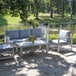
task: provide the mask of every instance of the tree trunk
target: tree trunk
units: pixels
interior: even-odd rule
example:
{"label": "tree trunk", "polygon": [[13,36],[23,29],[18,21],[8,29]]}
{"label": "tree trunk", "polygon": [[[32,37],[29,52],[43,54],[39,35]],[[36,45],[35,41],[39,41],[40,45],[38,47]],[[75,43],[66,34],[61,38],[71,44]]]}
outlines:
{"label": "tree trunk", "polygon": [[38,13],[39,15],[37,8],[36,11],[37,9],[36,14],[36,19],[40,19],[38,17]]}
{"label": "tree trunk", "polygon": [[50,17],[53,18],[53,0],[50,0]]}
{"label": "tree trunk", "polygon": [[39,7],[39,5],[38,7],[39,3],[38,0],[35,0],[35,9],[36,7],[35,12],[36,19],[40,19],[38,18],[39,12],[38,13]]}
{"label": "tree trunk", "polygon": [[64,4],[64,0],[62,0],[62,16],[64,19],[64,12],[65,8]]}

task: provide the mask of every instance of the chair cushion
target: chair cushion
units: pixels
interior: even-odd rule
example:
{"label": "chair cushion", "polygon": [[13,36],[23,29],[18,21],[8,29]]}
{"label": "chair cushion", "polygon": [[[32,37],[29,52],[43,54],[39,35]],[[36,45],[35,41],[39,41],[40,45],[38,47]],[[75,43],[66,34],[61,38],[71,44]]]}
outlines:
{"label": "chair cushion", "polygon": [[33,28],[35,29],[31,29],[31,34],[36,36],[37,37],[41,37],[42,36],[41,29],[39,28]]}
{"label": "chair cushion", "polygon": [[60,30],[59,38],[64,40],[67,41],[70,37],[70,31],[64,30]]}
{"label": "chair cushion", "polygon": [[[64,40],[59,39],[59,43],[62,44],[67,42]],[[56,39],[51,41],[53,42],[51,43],[58,44],[58,39]]]}
{"label": "chair cushion", "polygon": [[30,29],[25,29],[27,30],[19,30],[19,37],[20,39],[27,38],[31,35],[31,33]]}
{"label": "chair cushion", "polygon": [[6,36],[10,37],[10,39],[18,39],[19,37],[19,30],[8,30],[10,31],[6,31]]}
{"label": "chair cushion", "polygon": [[9,44],[1,44],[0,47],[0,52],[4,52],[6,50],[7,52],[7,49],[12,49],[13,47]]}

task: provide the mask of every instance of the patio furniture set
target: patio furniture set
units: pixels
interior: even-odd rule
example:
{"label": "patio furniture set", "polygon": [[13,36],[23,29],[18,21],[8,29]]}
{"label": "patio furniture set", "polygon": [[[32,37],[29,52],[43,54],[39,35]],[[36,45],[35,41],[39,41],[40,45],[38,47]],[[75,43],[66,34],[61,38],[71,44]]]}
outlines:
{"label": "patio furniture set", "polygon": [[[42,45],[43,47],[45,44],[46,48],[45,46],[46,50],[47,53],[49,49],[51,46],[52,48],[52,44],[57,46],[57,49],[59,53],[59,49],[63,46],[61,45],[70,44],[72,47],[71,40],[71,34],[70,36],[71,32],[70,31],[64,30],[60,30],[59,37],[59,38],[55,40],[51,40],[47,39],[49,37],[44,38],[43,35],[41,28],[34,28],[32,29],[17,30],[7,30],[5,34],[5,38],[4,39],[5,43],[0,45],[0,53],[6,52],[4,53],[8,52],[10,56],[8,57],[13,57],[14,59],[15,52],[19,52],[18,53],[22,58],[24,49],[25,49],[25,52],[28,51],[27,48],[31,49],[29,48],[32,47],[33,48],[38,47],[38,49],[42,49]],[[29,38],[31,35],[35,36],[36,38],[33,43],[31,40],[30,42]],[[5,56],[4,58],[9,58]],[[0,57],[0,59],[4,59],[2,58]],[[5,53],[4,55],[6,55]],[[47,35],[47,32],[46,33]]]}
{"label": "patio furniture set", "polygon": [[[12,51],[12,55],[11,56],[14,58],[15,53],[17,53],[17,51],[19,55],[22,56],[23,54],[23,49],[29,48],[29,50],[31,46],[33,48],[37,46],[40,47],[37,49],[41,49],[42,46],[45,45],[47,50],[48,50],[47,47],[48,44],[46,39],[42,37],[42,32],[41,28],[32,28],[34,29],[30,29],[18,30],[7,30],[5,33],[5,38],[4,39],[5,43],[1,45],[0,46],[0,53],[1,53],[5,52],[5,54],[7,50],[10,54],[11,54],[11,50]],[[36,38],[34,41],[34,43],[31,41],[29,39],[30,36],[35,36]],[[25,53],[27,51],[26,49]],[[8,57],[3,57],[6,58]],[[46,50],[46,52],[47,52],[47,51]],[[1,58],[1,57],[0,56],[0,58]]]}

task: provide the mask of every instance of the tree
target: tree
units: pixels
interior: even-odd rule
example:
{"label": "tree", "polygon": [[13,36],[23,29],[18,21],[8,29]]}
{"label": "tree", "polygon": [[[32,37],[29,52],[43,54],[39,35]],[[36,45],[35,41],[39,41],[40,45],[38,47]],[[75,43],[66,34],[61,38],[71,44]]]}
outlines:
{"label": "tree", "polygon": [[76,0],[73,0],[72,5],[72,13],[75,17],[76,13]]}
{"label": "tree", "polygon": [[45,8],[45,3],[44,2],[46,1],[42,0],[29,0],[30,8],[31,12],[33,13],[37,20],[38,18],[39,20],[39,12],[44,12]]}
{"label": "tree", "polygon": [[53,0],[50,0],[50,17],[54,18],[53,17]]}

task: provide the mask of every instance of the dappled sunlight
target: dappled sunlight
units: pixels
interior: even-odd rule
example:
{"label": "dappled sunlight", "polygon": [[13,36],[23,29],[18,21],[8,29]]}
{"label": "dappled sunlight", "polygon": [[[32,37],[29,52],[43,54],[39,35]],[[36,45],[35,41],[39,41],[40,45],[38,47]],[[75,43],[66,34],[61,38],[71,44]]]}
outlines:
{"label": "dappled sunlight", "polygon": [[33,14],[29,16],[28,19],[29,20],[34,20],[35,18]]}
{"label": "dappled sunlight", "polygon": [[[73,61],[72,63],[71,57],[72,58],[74,57],[72,57],[68,54],[74,53],[73,52],[72,50],[71,53],[68,52],[70,51],[66,52],[65,51],[67,50],[64,51],[60,53],[59,53],[55,51],[56,52],[52,51],[49,51],[48,54],[42,53],[40,52],[29,54],[24,55],[21,60],[19,65],[17,64],[13,61],[10,61],[6,60],[8,61],[3,61],[2,64],[0,62],[0,69],[6,73],[4,74],[7,74],[6,70],[7,71],[9,72],[9,76],[11,76],[10,73],[13,75],[18,76],[27,76],[31,75],[36,76],[48,76],[52,75],[57,76],[64,76],[62,75],[66,76],[65,75],[71,76],[69,75],[76,75],[75,72],[75,67],[76,69],[75,65],[76,65]],[[75,56],[74,58],[75,59]]]}
{"label": "dappled sunlight", "polygon": [[19,16],[17,17],[12,17],[11,15],[7,14],[8,15],[4,15],[4,18],[8,21],[6,22],[10,25],[11,24],[18,24],[21,20]]}
{"label": "dappled sunlight", "polygon": [[50,13],[39,13],[39,16],[42,16],[47,17],[45,16],[50,17]]}
{"label": "dappled sunlight", "polygon": [[[52,75],[57,76],[61,76],[68,73],[68,68],[69,70],[70,63],[68,63],[63,55],[56,53],[58,52],[54,53],[56,52],[50,52],[50,50],[48,54],[43,53],[39,52],[41,53],[38,52],[33,54],[27,54],[23,56],[21,60],[19,60],[19,65],[17,64],[13,61],[11,62],[10,60],[8,63],[8,60],[4,62],[2,62],[2,65],[0,62],[0,68],[1,70],[5,70],[5,74],[7,74],[6,70],[7,71],[9,72],[9,76],[11,76],[11,74],[17,76],[30,76],[28,75],[37,76],[50,76],[50,75],[54,76]],[[2,73],[0,72],[0,74],[4,74]]]}

